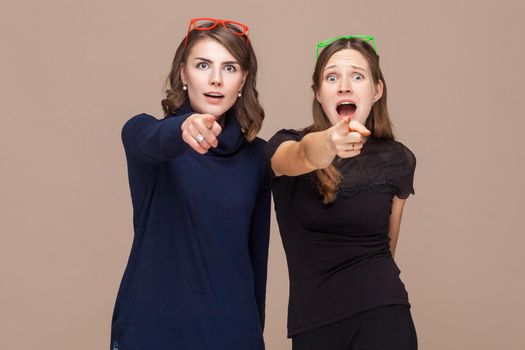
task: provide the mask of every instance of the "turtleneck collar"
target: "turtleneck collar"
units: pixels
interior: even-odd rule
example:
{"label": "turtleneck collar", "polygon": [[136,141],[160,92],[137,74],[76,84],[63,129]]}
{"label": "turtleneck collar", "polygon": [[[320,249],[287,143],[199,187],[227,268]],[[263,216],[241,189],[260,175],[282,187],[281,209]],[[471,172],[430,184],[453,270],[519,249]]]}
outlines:
{"label": "turtleneck collar", "polygon": [[[222,131],[218,137],[218,146],[215,148],[210,148],[206,155],[215,156],[227,156],[236,153],[243,145],[245,141],[244,135],[235,115],[234,107],[231,107],[222,118],[224,118],[223,122]],[[189,102],[187,101],[171,115],[178,116],[186,114],[190,114],[194,112]]]}

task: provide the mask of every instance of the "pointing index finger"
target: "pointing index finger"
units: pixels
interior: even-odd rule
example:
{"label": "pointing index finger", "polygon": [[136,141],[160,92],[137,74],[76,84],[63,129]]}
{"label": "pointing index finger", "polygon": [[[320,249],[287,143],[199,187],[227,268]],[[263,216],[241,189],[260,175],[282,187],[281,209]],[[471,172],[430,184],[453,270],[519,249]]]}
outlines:
{"label": "pointing index finger", "polygon": [[338,123],[336,127],[337,131],[343,134],[346,134],[350,132],[349,123],[349,118],[347,117],[345,117]]}
{"label": "pointing index finger", "polygon": [[214,122],[211,128],[212,133],[217,137],[221,132],[222,131],[222,127],[216,122]]}
{"label": "pointing index finger", "polygon": [[349,124],[349,129],[352,131],[357,132],[363,136],[369,136],[371,133],[365,126],[358,122],[353,120]]}
{"label": "pointing index finger", "polygon": [[209,115],[208,113],[204,119],[204,123],[207,128],[210,129],[214,126],[213,125],[216,121],[215,117],[213,115]]}

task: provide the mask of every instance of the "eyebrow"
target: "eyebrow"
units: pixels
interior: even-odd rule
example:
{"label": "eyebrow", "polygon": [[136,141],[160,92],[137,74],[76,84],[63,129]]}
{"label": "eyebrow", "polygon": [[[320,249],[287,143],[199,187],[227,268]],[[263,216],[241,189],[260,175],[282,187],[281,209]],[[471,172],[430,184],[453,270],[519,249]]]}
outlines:
{"label": "eyebrow", "polygon": [[[351,65],[352,68],[366,72],[367,71],[363,68],[357,66]],[[329,66],[324,69],[324,71],[328,70],[329,69],[337,67],[338,66],[334,64],[334,65]]]}
{"label": "eyebrow", "polygon": [[[213,63],[213,61],[209,59],[201,57],[195,57],[194,60],[201,60],[209,63]],[[227,61],[220,63],[224,65],[229,64],[235,64],[239,65],[240,64],[236,61]]]}

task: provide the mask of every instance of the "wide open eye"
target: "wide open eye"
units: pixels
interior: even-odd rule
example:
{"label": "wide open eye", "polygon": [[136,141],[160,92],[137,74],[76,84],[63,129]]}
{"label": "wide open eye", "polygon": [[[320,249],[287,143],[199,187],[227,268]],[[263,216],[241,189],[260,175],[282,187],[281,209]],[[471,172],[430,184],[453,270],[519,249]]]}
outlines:
{"label": "wide open eye", "polygon": [[232,73],[237,71],[237,68],[233,65],[227,65],[224,68],[227,72],[231,72]]}
{"label": "wide open eye", "polygon": [[333,74],[329,74],[326,78],[327,81],[331,82],[335,82],[337,79],[337,77]]}
{"label": "wide open eye", "polygon": [[208,68],[209,66],[210,65],[206,62],[200,62],[197,64],[197,68],[200,69],[204,70]]}
{"label": "wide open eye", "polygon": [[353,79],[359,81],[364,79],[364,76],[362,74],[358,73],[357,73],[353,75]]}

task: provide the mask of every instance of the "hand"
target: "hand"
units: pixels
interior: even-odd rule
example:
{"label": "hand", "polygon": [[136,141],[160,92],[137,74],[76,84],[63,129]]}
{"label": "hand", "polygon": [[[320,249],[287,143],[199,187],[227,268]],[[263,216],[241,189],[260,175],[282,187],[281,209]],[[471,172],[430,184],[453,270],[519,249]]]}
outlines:
{"label": "hand", "polygon": [[214,148],[218,146],[217,136],[221,133],[222,129],[220,125],[217,122],[214,116],[209,114],[193,114],[185,120],[181,126],[183,140],[193,149],[200,154],[206,154],[210,147]]}
{"label": "hand", "polygon": [[360,153],[366,139],[371,133],[365,126],[356,121],[352,121],[350,122],[348,117],[344,117],[340,122],[329,129],[329,137],[332,150],[341,158],[348,158],[356,156]]}

